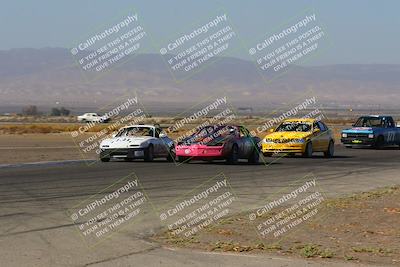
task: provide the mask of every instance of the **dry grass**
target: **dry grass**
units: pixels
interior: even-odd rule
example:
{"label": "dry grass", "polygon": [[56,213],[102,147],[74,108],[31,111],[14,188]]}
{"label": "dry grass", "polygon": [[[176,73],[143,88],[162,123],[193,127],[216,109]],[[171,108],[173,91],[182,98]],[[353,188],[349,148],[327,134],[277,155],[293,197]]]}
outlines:
{"label": "dry grass", "polygon": [[[65,117],[64,121],[56,122],[50,120],[48,121],[43,121],[39,122],[34,120],[27,120],[30,122],[20,121],[14,121],[22,124],[19,124],[4,122],[0,125],[0,134],[23,134],[40,133],[40,134],[68,132],[77,131],[79,128],[84,126],[84,124],[69,121],[70,118]],[[234,124],[245,125],[250,130],[254,129],[269,120],[259,117],[247,118],[249,117],[239,117],[230,123]],[[143,123],[148,124],[153,124],[157,123],[165,127],[171,126],[182,118],[156,117],[144,119]],[[338,138],[343,125],[350,125],[349,121],[336,119],[327,121],[327,123],[334,131],[336,139]],[[169,134],[171,137],[183,135],[200,124],[207,122],[207,118],[202,119],[193,124],[188,124],[174,132]],[[97,132],[107,128],[110,131],[118,130],[119,127],[113,127],[113,122],[106,124],[99,124],[89,128],[88,132]],[[259,133],[258,137],[263,138],[268,132],[263,133]],[[24,119],[30,119],[25,117],[24,117]]]}

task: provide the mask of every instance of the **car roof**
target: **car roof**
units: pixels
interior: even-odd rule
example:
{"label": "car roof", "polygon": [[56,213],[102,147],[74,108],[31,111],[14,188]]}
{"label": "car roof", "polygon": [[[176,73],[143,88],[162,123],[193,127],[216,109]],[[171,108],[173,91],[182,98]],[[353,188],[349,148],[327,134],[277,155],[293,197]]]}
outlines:
{"label": "car roof", "polygon": [[391,117],[393,116],[385,115],[365,115],[360,117],[371,117],[380,118],[387,117]]}
{"label": "car roof", "polygon": [[312,118],[293,118],[289,119],[285,119],[284,122],[302,122],[313,123],[317,121],[316,119]]}
{"label": "car roof", "polygon": [[140,124],[138,125],[130,125],[122,127],[119,129],[130,128],[136,127],[139,128],[159,128],[154,125],[148,125]]}
{"label": "car roof", "polygon": [[211,125],[206,125],[201,128],[210,127],[243,127],[239,125],[221,124],[222,125],[217,124],[213,125],[215,124],[209,124]]}

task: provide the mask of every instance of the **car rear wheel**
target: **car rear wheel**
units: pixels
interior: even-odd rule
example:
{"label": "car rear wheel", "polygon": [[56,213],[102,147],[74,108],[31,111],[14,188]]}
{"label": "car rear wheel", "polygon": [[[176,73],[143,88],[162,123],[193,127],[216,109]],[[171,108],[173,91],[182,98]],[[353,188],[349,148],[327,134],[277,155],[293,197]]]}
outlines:
{"label": "car rear wheel", "polygon": [[248,163],[257,164],[259,161],[259,152],[257,148],[254,148],[248,159]]}
{"label": "car rear wheel", "polygon": [[232,149],[227,159],[227,163],[230,164],[236,164],[238,162],[239,150],[237,145],[235,143],[232,147]]}
{"label": "car rear wheel", "polygon": [[146,150],[145,148],[144,155],[144,159],[146,162],[150,162],[153,161],[154,157],[154,152],[153,147],[151,144]]}
{"label": "car rear wheel", "polygon": [[328,147],[327,151],[324,152],[324,156],[327,157],[333,157],[334,153],[334,145],[333,141],[330,141]]}
{"label": "car rear wheel", "polygon": [[305,151],[303,154],[303,157],[309,158],[312,157],[313,152],[312,143],[310,142],[308,142],[306,146]]}

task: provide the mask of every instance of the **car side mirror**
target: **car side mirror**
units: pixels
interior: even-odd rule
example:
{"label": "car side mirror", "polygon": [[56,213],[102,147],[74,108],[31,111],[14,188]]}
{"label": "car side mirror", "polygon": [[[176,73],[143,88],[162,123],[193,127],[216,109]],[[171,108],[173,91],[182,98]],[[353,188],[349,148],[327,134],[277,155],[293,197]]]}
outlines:
{"label": "car side mirror", "polygon": [[320,129],[314,129],[313,133],[314,132],[315,133],[319,133],[320,131]]}
{"label": "car side mirror", "polygon": [[272,128],[268,130],[270,131],[268,132],[273,133],[274,131],[274,129]]}
{"label": "car side mirror", "polygon": [[164,133],[160,133],[159,136],[160,138],[164,138],[168,136]]}

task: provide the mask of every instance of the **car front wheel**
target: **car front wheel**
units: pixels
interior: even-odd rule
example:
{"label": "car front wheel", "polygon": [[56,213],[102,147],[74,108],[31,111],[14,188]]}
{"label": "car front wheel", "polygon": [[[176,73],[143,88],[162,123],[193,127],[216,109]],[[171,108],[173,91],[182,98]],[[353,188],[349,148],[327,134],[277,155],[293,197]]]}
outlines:
{"label": "car front wheel", "polygon": [[330,141],[329,144],[327,151],[324,152],[324,156],[327,157],[333,157],[334,153],[334,145],[333,141]]}
{"label": "car front wheel", "polygon": [[236,164],[238,162],[239,150],[237,145],[236,144],[232,146],[232,149],[227,159],[227,163],[230,164]]}
{"label": "car front wheel", "polygon": [[153,147],[151,144],[146,150],[145,148],[144,155],[144,159],[146,162],[150,162],[153,161],[154,157],[154,152]]}
{"label": "car front wheel", "polygon": [[310,142],[308,142],[306,146],[305,150],[303,154],[303,157],[309,158],[312,157],[313,152],[312,143]]}

